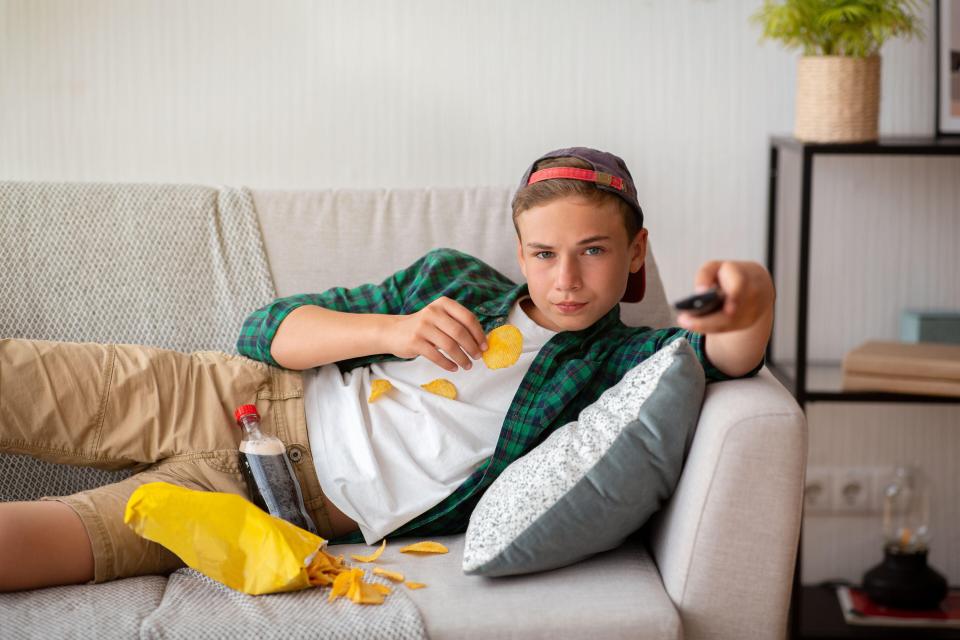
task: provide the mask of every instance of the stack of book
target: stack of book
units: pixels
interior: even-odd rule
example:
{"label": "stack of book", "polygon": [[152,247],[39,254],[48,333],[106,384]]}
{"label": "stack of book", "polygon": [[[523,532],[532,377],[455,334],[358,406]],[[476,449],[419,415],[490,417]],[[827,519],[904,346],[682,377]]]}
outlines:
{"label": "stack of book", "polygon": [[938,608],[929,610],[909,610],[886,607],[874,603],[863,590],[855,587],[839,586],[836,591],[847,624],[873,626],[901,626],[939,628],[960,628],[960,590],[951,590]]}
{"label": "stack of book", "polygon": [[842,369],[842,384],[845,391],[862,391],[951,396],[960,396],[960,345],[926,342],[914,343],[879,341],[868,341],[844,355]]}

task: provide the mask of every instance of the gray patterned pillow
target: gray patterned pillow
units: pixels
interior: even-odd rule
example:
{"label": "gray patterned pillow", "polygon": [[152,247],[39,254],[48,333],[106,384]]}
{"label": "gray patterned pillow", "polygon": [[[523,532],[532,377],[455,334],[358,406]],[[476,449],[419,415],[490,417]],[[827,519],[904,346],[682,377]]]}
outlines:
{"label": "gray patterned pillow", "polygon": [[705,389],[704,370],[687,340],[680,337],[637,366],[580,413],[578,421],[563,425],[532,451],[510,465],[487,490],[472,513],[466,534],[462,569],[467,574],[494,576],[526,573],[566,566],[599,552],[615,548],[650,517],[674,491],[699,417]]}

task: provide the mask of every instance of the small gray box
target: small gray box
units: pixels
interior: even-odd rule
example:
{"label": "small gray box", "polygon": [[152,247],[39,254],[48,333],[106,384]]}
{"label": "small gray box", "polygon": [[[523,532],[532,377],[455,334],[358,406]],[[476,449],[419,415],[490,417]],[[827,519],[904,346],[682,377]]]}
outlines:
{"label": "small gray box", "polygon": [[902,312],[901,325],[901,340],[905,342],[934,342],[960,344],[960,311],[906,310]]}

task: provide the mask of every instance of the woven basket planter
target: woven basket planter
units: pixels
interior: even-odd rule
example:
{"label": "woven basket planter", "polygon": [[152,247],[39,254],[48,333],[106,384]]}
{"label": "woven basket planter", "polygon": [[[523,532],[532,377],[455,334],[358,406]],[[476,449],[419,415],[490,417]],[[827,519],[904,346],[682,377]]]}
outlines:
{"label": "woven basket planter", "polygon": [[801,141],[829,143],[875,141],[878,137],[878,121],[880,86],[880,55],[875,55],[865,58],[838,56],[805,56],[800,58],[798,65],[796,106],[795,137]]}

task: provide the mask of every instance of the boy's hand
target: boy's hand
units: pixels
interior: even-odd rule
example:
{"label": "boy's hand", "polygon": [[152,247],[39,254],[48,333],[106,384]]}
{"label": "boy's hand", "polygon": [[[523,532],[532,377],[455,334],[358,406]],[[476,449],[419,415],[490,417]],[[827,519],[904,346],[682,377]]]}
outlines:
{"label": "boy's hand", "polygon": [[403,358],[411,358],[422,355],[439,366],[451,372],[458,371],[458,365],[469,370],[472,365],[470,358],[479,359],[487,346],[483,328],[472,312],[456,301],[445,296],[437,299],[416,313],[394,317],[384,338],[386,348],[394,355]]}
{"label": "boy's hand", "polygon": [[751,327],[772,311],[775,294],[772,279],[768,271],[760,263],[744,261],[709,261],[700,268],[695,278],[695,292],[700,293],[716,285],[724,292],[725,300],[723,308],[708,315],[698,317],[682,311],[678,316],[678,324],[683,328],[702,334],[719,333],[739,330]]}

